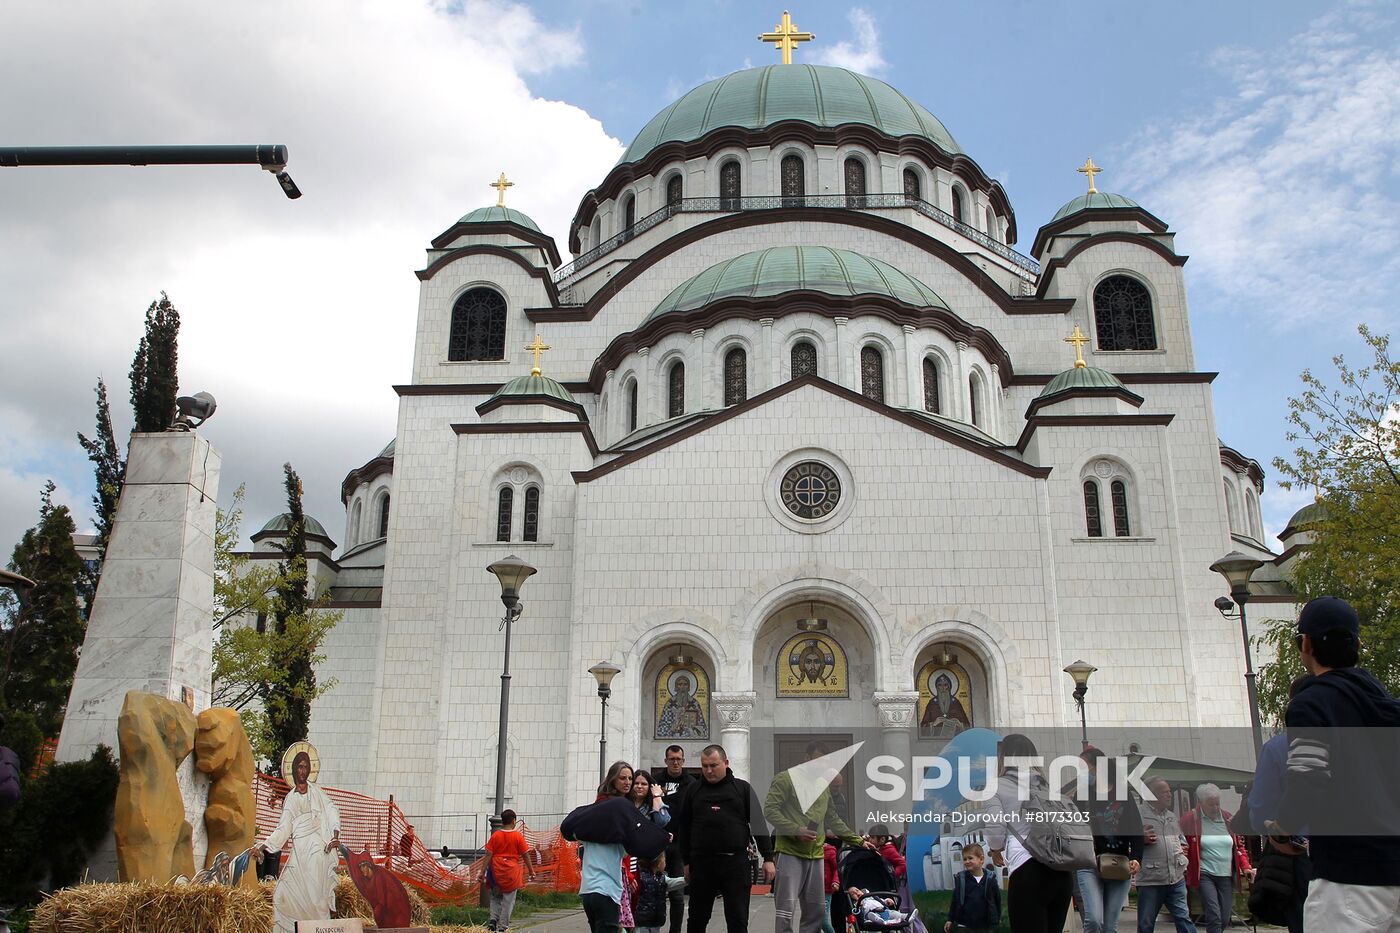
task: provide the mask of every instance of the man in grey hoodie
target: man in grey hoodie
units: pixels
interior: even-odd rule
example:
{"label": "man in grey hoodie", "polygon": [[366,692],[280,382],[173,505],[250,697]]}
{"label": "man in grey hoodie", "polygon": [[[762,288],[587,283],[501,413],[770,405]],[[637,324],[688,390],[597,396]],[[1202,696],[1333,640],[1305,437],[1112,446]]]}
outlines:
{"label": "man in grey hoodie", "polygon": [[1166,906],[1178,933],[1197,933],[1197,929],[1191,921],[1187,906],[1185,875],[1187,866],[1186,841],[1176,814],[1172,808],[1172,792],[1167,780],[1159,776],[1149,776],[1144,784],[1154,793],[1154,800],[1144,802],[1140,807],[1144,833],[1141,867],[1136,879],[1138,898],[1138,933],[1152,933],[1161,907]]}

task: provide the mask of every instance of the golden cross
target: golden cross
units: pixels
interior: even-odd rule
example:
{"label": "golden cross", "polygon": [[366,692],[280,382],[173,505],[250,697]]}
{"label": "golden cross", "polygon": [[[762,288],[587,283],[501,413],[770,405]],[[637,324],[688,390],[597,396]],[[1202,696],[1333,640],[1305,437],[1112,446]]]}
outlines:
{"label": "golden cross", "polygon": [[792,22],[789,11],[784,10],[780,21],[772,32],[760,34],[759,40],[768,43],[774,43],[777,49],[781,52],[783,64],[792,64],[792,53],[798,43],[810,41],[815,38],[813,33],[799,31]]}
{"label": "golden cross", "polygon": [[1097,189],[1095,185],[1094,175],[1102,172],[1102,169],[1094,164],[1090,156],[1083,166],[1079,167],[1076,171],[1087,175],[1089,184],[1088,191],[1089,194],[1097,193]]}
{"label": "golden cross", "polygon": [[504,172],[502,172],[497,181],[489,184],[488,186],[496,189],[498,193],[498,200],[497,207],[504,207],[504,202],[505,190],[509,187],[515,186],[513,182],[508,181]]}
{"label": "golden cross", "polygon": [[1063,338],[1064,342],[1072,344],[1075,346],[1076,355],[1075,368],[1088,368],[1082,354],[1082,349],[1083,345],[1090,342],[1090,338],[1082,333],[1077,323],[1071,337]]}
{"label": "golden cross", "polygon": [[551,347],[543,342],[541,337],[537,331],[533,345],[529,345],[523,348],[534,353],[534,363],[531,375],[536,376],[541,376],[540,362],[540,358],[543,352],[551,349]]}

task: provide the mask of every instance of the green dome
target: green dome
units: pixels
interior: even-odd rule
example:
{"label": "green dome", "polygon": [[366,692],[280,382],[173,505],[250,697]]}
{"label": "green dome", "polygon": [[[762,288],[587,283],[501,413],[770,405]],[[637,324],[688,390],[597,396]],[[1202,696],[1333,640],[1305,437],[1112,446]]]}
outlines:
{"label": "green dome", "polygon": [[1052,222],[1059,220],[1084,210],[1103,209],[1141,208],[1139,204],[1132,200],[1117,194],[1101,192],[1095,192],[1072,199],[1059,209],[1052,218]]}
{"label": "green dome", "polygon": [[542,232],[535,222],[524,213],[510,208],[495,206],[490,206],[473,210],[460,218],[459,223],[493,223],[506,222],[513,223],[537,232]]}
{"label": "green dome", "polygon": [[739,71],[696,87],[661,111],[643,127],[621,158],[620,163],[637,162],[663,143],[693,141],[720,127],[762,128],[784,120],[797,120],[820,127],[834,127],[845,124],[866,124],[892,137],[922,136],[952,155],[963,152],[946,128],[933,114],[884,82],[838,67],[803,64],[766,66]]}
{"label": "green dome", "polygon": [[741,255],[712,266],[678,286],[648,316],[647,321],[669,313],[695,310],[720,299],[738,297],[768,297],[792,291],[807,290],[838,296],[883,295],[913,306],[947,308],[946,303],[923,283],[885,262],[843,249],[814,246],[785,246],[766,249]]}
{"label": "green dome", "polygon": [[1325,504],[1320,501],[1314,501],[1297,511],[1288,521],[1285,526],[1285,530],[1300,530],[1305,526],[1328,518],[1329,513]]}
{"label": "green dome", "polygon": [[1085,366],[1072,368],[1055,376],[1040,394],[1040,399],[1073,389],[1114,389],[1125,388],[1122,382],[1112,373],[1098,368]]}
{"label": "green dome", "polygon": [[545,376],[531,374],[518,377],[507,383],[494,393],[493,398],[528,396],[545,396],[569,403],[575,403],[573,396],[558,382]]}
{"label": "green dome", "polygon": [[[267,522],[255,537],[276,534],[284,535],[291,529],[291,513],[282,513]],[[312,517],[304,515],[304,533],[308,536],[319,536],[329,539],[329,535],[323,525]]]}

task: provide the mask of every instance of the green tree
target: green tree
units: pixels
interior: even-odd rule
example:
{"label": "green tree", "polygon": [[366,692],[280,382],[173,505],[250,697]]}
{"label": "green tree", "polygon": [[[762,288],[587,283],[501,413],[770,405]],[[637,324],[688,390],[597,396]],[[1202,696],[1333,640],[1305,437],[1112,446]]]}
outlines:
{"label": "green tree", "polygon": [[[1344,598],[1356,608],[1363,624],[1361,662],[1393,692],[1400,690],[1400,364],[1391,355],[1388,336],[1374,334],[1364,325],[1358,328],[1372,355],[1369,364],[1353,369],[1342,356],[1333,357],[1337,384],[1331,387],[1309,371],[1302,372],[1303,392],[1289,402],[1289,442],[1296,444],[1292,457],[1273,460],[1285,488],[1315,489],[1320,508],[1306,526],[1314,538],[1294,564],[1292,584],[1303,601],[1325,594]],[[1277,654],[1260,672],[1261,707],[1276,721],[1280,721],[1289,681],[1302,670],[1292,643],[1293,619],[1271,621],[1257,640],[1263,650]]]}
{"label": "green tree", "polygon": [[[272,727],[271,711],[287,709],[276,698],[289,694],[306,704],[308,720],[310,703],[335,685],[334,679],[316,683],[313,667],[325,661],[319,647],[344,613],[324,608],[328,593],[309,599],[303,541],[300,560],[260,561],[238,553],[244,487],[238,487],[230,511],[219,510],[215,539],[215,628],[218,633],[213,654],[213,705],[238,709],[258,760],[276,764],[287,745]],[[288,659],[303,659],[313,673],[310,684],[294,679],[298,666],[288,664]],[[294,608],[289,612],[284,605],[284,594],[293,596]],[[290,541],[284,547],[284,555],[295,547]]]}
{"label": "green tree", "polygon": [[159,300],[152,303],[146,313],[144,334],[138,346],[130,371],[131,403],[137,432],[161,432],[167,429],[175,419],[178,388],[178,350],[179,314],[163,291]]}
{"label": "green tree", "polygon": [[54,483],[47,483],[42,493],[39,524],[27,531],[13,551],[9,569],[27,577],[37,584],[22,602],[9,598],[0,612],[0,634],[4,640],[0,684],[0,708],[27,713],[47,737],[59,734],[85,629],[79,590],[85,568],[73,544],[74,523],[67,507],[53,504]]}
{"label": "green tree", "polygon": [[89,574],[84,586],[85,616],[90,615],[91,605],[96,589],[98,576],[107,548],[124,480],[125,466],[113,431],[110,407],[105,382],[99,377],[96,389],[97,400],[96,433],[93,439],[79,433],[78,440],[94,466],[95,490],[93,501],[98,538],[99,555],[94,571]]}

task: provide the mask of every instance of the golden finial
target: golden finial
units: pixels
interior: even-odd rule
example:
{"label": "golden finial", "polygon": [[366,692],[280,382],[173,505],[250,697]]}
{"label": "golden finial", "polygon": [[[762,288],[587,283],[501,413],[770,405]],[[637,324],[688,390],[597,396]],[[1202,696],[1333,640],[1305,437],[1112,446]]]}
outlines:
{"label": "golden finial", "polygon": [[1102,169],[1094,164],[1090,156],[1083,166],[1079,167],[1076,171],[1087,175],[1088,179],[1088,193],[1091,194],[1097,193],[1094,177],[1096,173],[1101,173]]}
{"label": "golden finial", "polygon": [[508,181],[504,172],[502,172],[497,180],[487,186],[497,190],[498,194],[498,200],[497,207],[504,207],[504,202],[505,190],[510,187],[514,186],[513,182]]}
{"label": "golden finial", "polygon": [[1074,344],[1076,355],[1075,368],[1086,368],[1087,366],[1082,354],[1082,349],[1083,345],[1090,342],[1090,338],[1083,334],[1077,323],[1071,336],[1063,339],[1066,343]]}
{"label": "golden finial", "polygon": [[774,43],[777,49],[781,52],[783,64],[792,64],[792,53],[798,43],[810,41],[815,38],[813,33],[799,31],[792,22],[789,11],[784,10],[780,21],[772,32],[760,34],[759,39],[766,43]]}
{"label": "golden finial", "polygon": [[523,349],[534,353],[534,362],[531,376],[541,376],[540,360],[542,353],[552,348],[543,342],[541,337],[537,331],[534,342]]}

